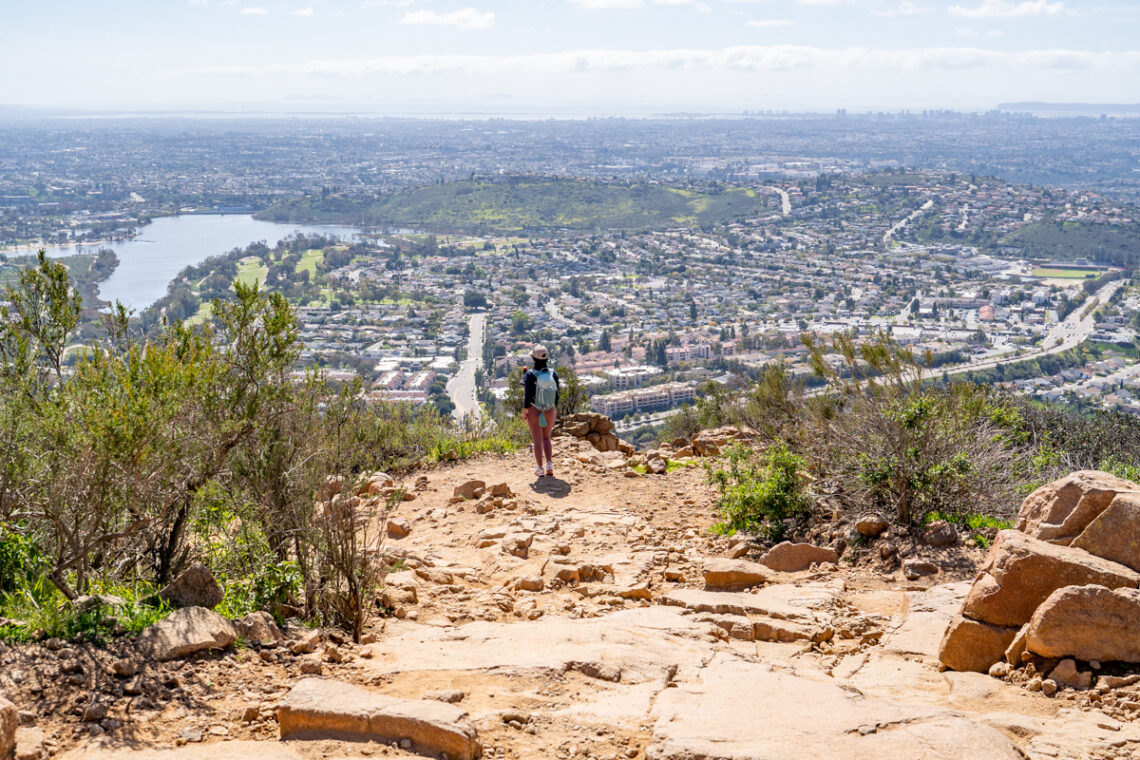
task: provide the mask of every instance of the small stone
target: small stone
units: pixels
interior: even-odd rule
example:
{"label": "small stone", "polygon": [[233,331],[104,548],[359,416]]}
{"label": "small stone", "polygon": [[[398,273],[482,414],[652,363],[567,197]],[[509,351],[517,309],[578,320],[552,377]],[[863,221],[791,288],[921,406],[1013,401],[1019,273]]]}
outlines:
{"label": "small stone", "polygon": [[1058,688],[1058,684],[1051,679],[1046,679],[1041,681],[1041,689],[1042,693],[1049,697],[1054,696],[1057,692]]}
{"label": "small stone", "polygon": [[861,536],[868,537],[875,537],[882,533],[889,527],[889,523],[882,515],[875,513],[866,513],[858,517],[855,524],[855,529]]}
{"label": "small stone", "polygon": [[989,668],[988,674],[992,677],[1003,679],[1010,675],[1013,669],[1012,665],[1007,662],[997,662]]}
{"label": "small stone", "polygon": [[321,675],[323,672],[322,664],[319,657],[309,657],[302,661],[300,667],[301,674],[306,675]]}
{"label": "small stone", "polygon": [[256,721],[260,715],[260,705],[249,705],[243,710],[242,720],[247,723]]}
{"label": "small stone", "polygon": [[461,701],[466,697],[466,693],[461,690],[445,690],[432,692],[425,694],[424,698],[453,704]]}
{"label": "small stone", "polygon": [[509,708],[501,712],[501,718],[504,723],[516,722],[520,724],[525,724],[530,722],[531,716],[529,712],[521,709],[513,708]]}
{"label": "small stone", "polygon": [[135,696],[141,694],[143,691],[143,684],[141,678],[136,677],[126,682],[123,686],[124,695]]}
{"label": "small stone", "polygon": [[135,676],[139,670],[136,663],[129,659],[123,658],[113,662],[111,666],[112,673],[117,676],[127,678]]}
{"label": "small stone", "polygon": [[956,544],[959,538],[957,531],[951,524],[944,520],[939,520],[929,524],[923,535],[923,541],[929,545],[939,547],[948,546]]}
{"label": "small stone", "polygon": [[108,709],[106,705],[98,702],[92,702],[86,706],[83,712],[82,719],[85,722],[97,722],[102,720],[107,717]]}
{"label": "small stone", "polygon": [[305,654],[309,654],[315,652],[321,641],[321,634],[319,630],[311,630],[306,632],[296,641],[290,646],[290,650],[294,655]]}
{"label": "small stone", "polygon": [[411,526],[407,519],[402,517],[394,517],[387,520],[387,533],[390,538],[402,538],[407,536],[411,531]]}
{"label": "small stone", "polygon": [[1026,685],[1026,689],[1030,692],[1040,692],[1043,688],[1043,679],[1039,676],[1033,676]]}
{"label": "small stone", "polygon": [[189,743],[200,743],[203,739],[203,732],[200,728],[194,727],[189,727],[182,730],[180,734],[180,738]]}
{"label": "small stone", "polygon": [[909,580],[916,580],[922,577],[937,574],[939,570],[938,566],[930,562],[922,560],[908,560],[903,563],[903,574]]}

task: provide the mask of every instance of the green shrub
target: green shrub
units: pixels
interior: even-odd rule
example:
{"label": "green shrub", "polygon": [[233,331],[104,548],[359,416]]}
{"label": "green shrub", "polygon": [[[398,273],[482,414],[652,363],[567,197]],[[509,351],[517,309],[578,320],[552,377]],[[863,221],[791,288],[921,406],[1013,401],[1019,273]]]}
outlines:
{"label": "green shrub", "polygon": [[12,592],[34,582],[36,578],[40,577],[47,565],[47,561],[38,545],[31,537],[0,523],[0,592]]}
{"label": "green shrub", "polygon": [[709,481],[718,491],[717,509],[722,519],[712,527],[715,532],[730,535],[738,531],[755,532],[771,540],[778,540],[785,534],[790,519],[801,519],[807,515],[809,502],[803,492],[803,479],[800,473],[804,465],[804,460],[790,451],[785,444],[777,444],[761,455],[755,454],[751,449],[738,445],[729,448],[726,453],[725,466],[709,470]]}

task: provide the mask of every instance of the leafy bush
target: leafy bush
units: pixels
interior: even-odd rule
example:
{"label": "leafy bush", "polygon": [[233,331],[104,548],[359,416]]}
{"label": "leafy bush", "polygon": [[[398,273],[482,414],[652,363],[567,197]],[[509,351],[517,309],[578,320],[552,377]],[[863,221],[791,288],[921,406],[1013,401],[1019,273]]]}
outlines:
{"label": "leafy bush", "polygon": [[717,510],[722,519],[712,527],[715,532],[730,535],[738,531],[756,532],[771,540],[779,540],[786,533],[788,521],[805,517],[808,511],[809,502],[803,492],[803,479],[801,472],[805,461],[782,444],[774,446],[763,454],[756,454],[749,448],[739,445],[729,448],[726,453],[726,467],[709,468],[708,479],[718,492]]}

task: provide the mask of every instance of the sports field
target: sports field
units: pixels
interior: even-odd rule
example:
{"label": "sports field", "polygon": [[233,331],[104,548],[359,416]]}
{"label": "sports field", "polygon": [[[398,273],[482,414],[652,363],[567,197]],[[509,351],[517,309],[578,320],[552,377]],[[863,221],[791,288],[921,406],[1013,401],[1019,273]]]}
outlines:
{"label": "sports field", "polygon": [[1087,279],[1096,277],[1098,272],[1080,269],[1068,269],[1040,268],[1032,271],[1031,275],[1035,277],[1059,279]]}

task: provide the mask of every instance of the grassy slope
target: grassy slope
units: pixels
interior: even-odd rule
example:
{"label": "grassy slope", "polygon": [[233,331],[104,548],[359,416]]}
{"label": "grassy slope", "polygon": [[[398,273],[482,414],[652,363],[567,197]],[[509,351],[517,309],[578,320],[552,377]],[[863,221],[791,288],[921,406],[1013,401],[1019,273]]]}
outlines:
{"label": "grassy slope", "polygon": [[1085,258],[1102,263],[1121,265],[1135,264],[1140,258],[1140,224],[1116,225],[1070,222],[1062,224],[1051,221],[1039,221],[1026,226],[1000,240],[1002,244],[1021,248],[1026,256],[1060,260],[1071,260]]}
{"label": "grassy slope", "polygon": [[720,191],[698,192],[645,184],[628,186],[578,180],[541,178],[512,178],[495,181],[466,181],[416,188],[357,203],[343,198],[326,199],[306,198],[280,202],[258,216],[277,221],[387,225],[413,227],[443,231],[464,230],[507,231],[552,228],[589,229],[647,229],[720,222],[756,214],[755,191],[737,188]]}

